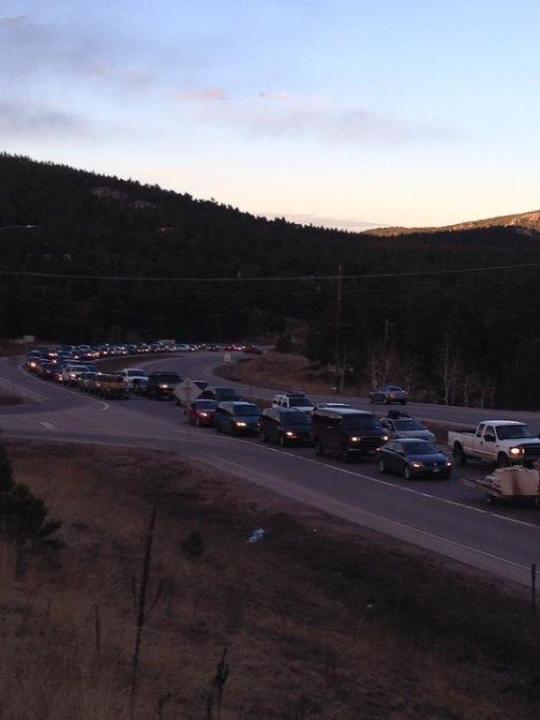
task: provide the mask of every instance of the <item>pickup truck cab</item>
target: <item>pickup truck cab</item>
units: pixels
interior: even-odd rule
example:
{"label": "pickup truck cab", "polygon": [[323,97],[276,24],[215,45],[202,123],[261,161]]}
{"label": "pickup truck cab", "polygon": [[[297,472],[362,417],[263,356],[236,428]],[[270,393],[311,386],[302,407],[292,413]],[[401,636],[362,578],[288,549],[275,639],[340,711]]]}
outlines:
{"label": "pickup truck cab", "polygon": [[456,464],[462,467],[466,465],[469,459],[475,459],[505,467],[514,464],[519,464],[530,466],[540,458],[540,440],[531,433],[526,424],[520,422],[500,420],[489,420],[480,422],[475,432],[465,431],[448,431],[448,445],[452,450]]}

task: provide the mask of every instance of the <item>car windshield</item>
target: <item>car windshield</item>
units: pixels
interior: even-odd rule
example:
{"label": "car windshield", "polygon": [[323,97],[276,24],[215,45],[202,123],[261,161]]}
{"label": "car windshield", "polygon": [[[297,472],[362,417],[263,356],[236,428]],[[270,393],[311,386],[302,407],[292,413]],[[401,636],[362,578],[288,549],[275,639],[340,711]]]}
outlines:
{"label": "car windshield", "polygon": [[530,431],[526,425],[504,425],[502,426],[497,426],[496,430],[499,439],[502,440],[519,439],[528,438],[532,438],[533,436]]}
{"label": "car windshield", "polygon": [[425,430],[424,426],[419,422],[415,420],[395,420],[395,426],[397,430],[406,431]]}
{"label": "car windshield", "polygon": [[196,401],[193,405],[198,409],[215,409],[216,407],[216,402],[211,400],[202,400],[200,401]]}
{"label": "car windshield", "polygon": [[283,413],[280,417],[280,421],[282,425],[286,426],[290,426],[311,425],[311,417],[303,413],[299,412],[295,412],[293,413]]}
{"label": "car windshield", "polygon": [[368,429],[380,429],[381,427],[374,415],[365,413],[367,414],[361,414],[345,416],[343,418],[343,428],[347,431],[352,431]]}
{"label": "car windshield", "polygon": [[146,373],[142,370],[133,369],[131,370],[127,370],[127,376],[133,376],[135,377],[146,376]]}
{"label": "car windshield", "polygon": [[312,407],[311,401],[305,396],[299,396],[295,397],[289,397],[289,403],[288,403],[290,407]]}
{"label": "car windshield", "polygon": [[236,407],[234,408],[234,412],[235,416],[248,417],[252,417],[261,415],[260,409],[255,406],[247,405],[246,406]]}
{"label": "car windshield", "polygon": [[427,442],[419,441],[418,442],[403,444],[406,455],[426,455],[435,454],[439,451],[431,444]]}
{"label": "car windshield", "polygon": [[172,383],[170,384],[178,383],[180,380],[178,375],[174,374],[161,374],[157,376],[156,375],[156,380],[160,383]]}

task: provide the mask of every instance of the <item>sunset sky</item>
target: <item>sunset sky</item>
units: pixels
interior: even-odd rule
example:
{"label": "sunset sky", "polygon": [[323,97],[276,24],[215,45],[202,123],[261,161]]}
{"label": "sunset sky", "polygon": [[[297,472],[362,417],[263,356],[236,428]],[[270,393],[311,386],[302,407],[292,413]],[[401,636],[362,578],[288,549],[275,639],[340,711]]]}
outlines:
{"label": "sunset sky", "polygon": [[0,149],[131,178],[227,203],[258,214],[284,215],[294,220],[353,228],[371,224],[436,225],[540,208],[540,121],[540,3],[536,0],[453,0],[219,0],[92,0],[0,0]]}

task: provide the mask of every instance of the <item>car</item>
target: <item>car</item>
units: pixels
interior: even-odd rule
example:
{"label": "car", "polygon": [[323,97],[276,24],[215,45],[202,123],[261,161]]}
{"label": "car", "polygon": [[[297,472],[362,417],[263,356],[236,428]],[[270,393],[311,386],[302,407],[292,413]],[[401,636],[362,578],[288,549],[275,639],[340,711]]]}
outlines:
{"label": "car", "polygon": [[215,413],[214,422],[217,431],[235,434],[258,434],[261,414],[261,409],[256,405],[252,403],[241,401],[234,401],[232,402],[220,402],[217,406]]}
{"label": "car", "polygon": [[145,370],[133,368],[124,368],[116,373],[123,378],[128,390],[135,392],[143,390],[146,386],[148,382],[148,376]]}
{"label": "car", "polygon": [[273,408],[264,409],[260,421],[260,435],[263,442],[276,442],[282,447],[304,443],[311,443],[311,437],[312,421],[310,416],[296,408]]}
{"label": "car", "polygon": [[315,409],[336,409],[349,408],[352,406],[346,403],[332,402],[323,402],[315,404]]}
{"label": "car", "polygon": [[40,367],[40,370],[39,374],[42,379],[47,380],[54,380],[57,368],[57,363],[48,361],[50,362],[43,362]]}
{"label": "car", "polygon": [[146,394],[148,398],[159,400],[166,399],[173,399],[173,395],[176,385],[182,382],[182,378],[175,373],[162,371],[150,374],[146,386]]}
{"label": "car", "polygon": [[241,397],[234,388],[218,386],[208,386],[203,390],[198,399],[212,399],[217,401],[218,403],[228,401],[230,402],[241,401]]}
{"label": "car", "polygon": [[369,399],[370,403],[382,403],[386,404],[397,403],[404,405],[408,402],[408,394],[404,389],[396,385],[385,385],[369,393]]}
{"label": "car", "polygon": [[84,372],[80,375],[78,384],[79,388],[82,392],[93,392],[94,385],[94,381],[98,373],[90,371]]}
{"label": "car", "polygon": [[375,457],[379,448],[389,439],[378,420],[373,413],[352,408],[328,409],[323,408],[314,410],[312,418],[312,439],[318,456],[323,456],[328,454],[340,457],[345,462],[349,462],[353,456]]}
{"label": "car", "polygon": [[262,355],[263,351],[253,345],[247,345],[243,347],[243,353],[247,354]]}
{"label": "car", "polygon": [[304,412],[311,413],[314,409],[314,405],[308,397],[303,392],[288,392],[286,393],[279,393],[274,396],[272,403],[272,407],[292,408],[296,408]]}
{"label": "car", "polygon": [[198,426],[212,426],[214,423],[215,412],[217,407],[217,402],[213,400],[200,400],[198,399],[191,403],[187,411],[188,421],[190,424]]}
{"label": "car", "polygon": [[410,438],[391,440],[383,447],[379,449],[377,458],[378,468],[381,473],[389,472],[403,475],[406,480],[421,476],[450,477],[452,469],[452,463],[448,457],[434,446],[430,441]]}
{"label": "car", "polygon": [[62,381],[65,385],[69,385],[74,386],[78,383],[78,378],[80,374],[91,371],[95,369],[90,366],[85,364],[77,363],[68,363],[64,365],[62,372]]}
{"label": "car", "polygon": [[94,393],[103,398],[108,398],[129,399],[129,394],[122,377],[114,374],[97,373],[93,381]]}
{"label": "car", "polygon": [[389,412],[388,417],[381,419],[381,424],[391,439],[400,438],[413,438],[427,440],[429,443],[435,441],[435,434],[429,430],[419,421],[415,418],[395,411],[396,414]]}

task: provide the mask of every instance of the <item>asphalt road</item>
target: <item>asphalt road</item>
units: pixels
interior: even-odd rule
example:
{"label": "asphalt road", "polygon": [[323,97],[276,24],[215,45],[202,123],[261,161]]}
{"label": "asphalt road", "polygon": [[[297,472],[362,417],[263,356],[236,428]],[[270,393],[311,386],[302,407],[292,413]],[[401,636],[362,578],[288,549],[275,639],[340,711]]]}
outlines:
{"label": "asphalt road", "polygon": [[[139,397],[108,402],[34,378],[7,358],[0,361],[0,388],[31,396],[33,404],[0,408],[0,426],[4,436],[142,447],[177,451],[221,470],[356,523],[526,585],[530,582],[530,563],[540,562],[540,511],[526,505],[498,505],[493,508],[487,506],[483,497],[461,483],[464,478],[485,473],[485,468],[471,466],[464,471],[458,469],[450,480],[416,480],[408,483],[396,476],[379,474],[373,463],[361,462],[346,465],[336,460],[316,458],[312,448],[280,448],[263,444],[257,439],[218,435],[213,429],[189,427],[184,421],[183,413],[172,402],[158,402]],[[214,354],[199,353],[152,360],[146,363],[154,368],[175,369],[180,375],[230,385],[212,376],[212,369],[222,358]],[[468,424],[487,417],[481,410],[456,408],[449,409],[427,406],[414,406],[414,412],[424,417]],[[237,386],[245,395],[271,398],[273,390]],[[494,414],[490,411],[490,417],[516,417],[513,413]],[[518,416],[530,421],[529,412]]]}

